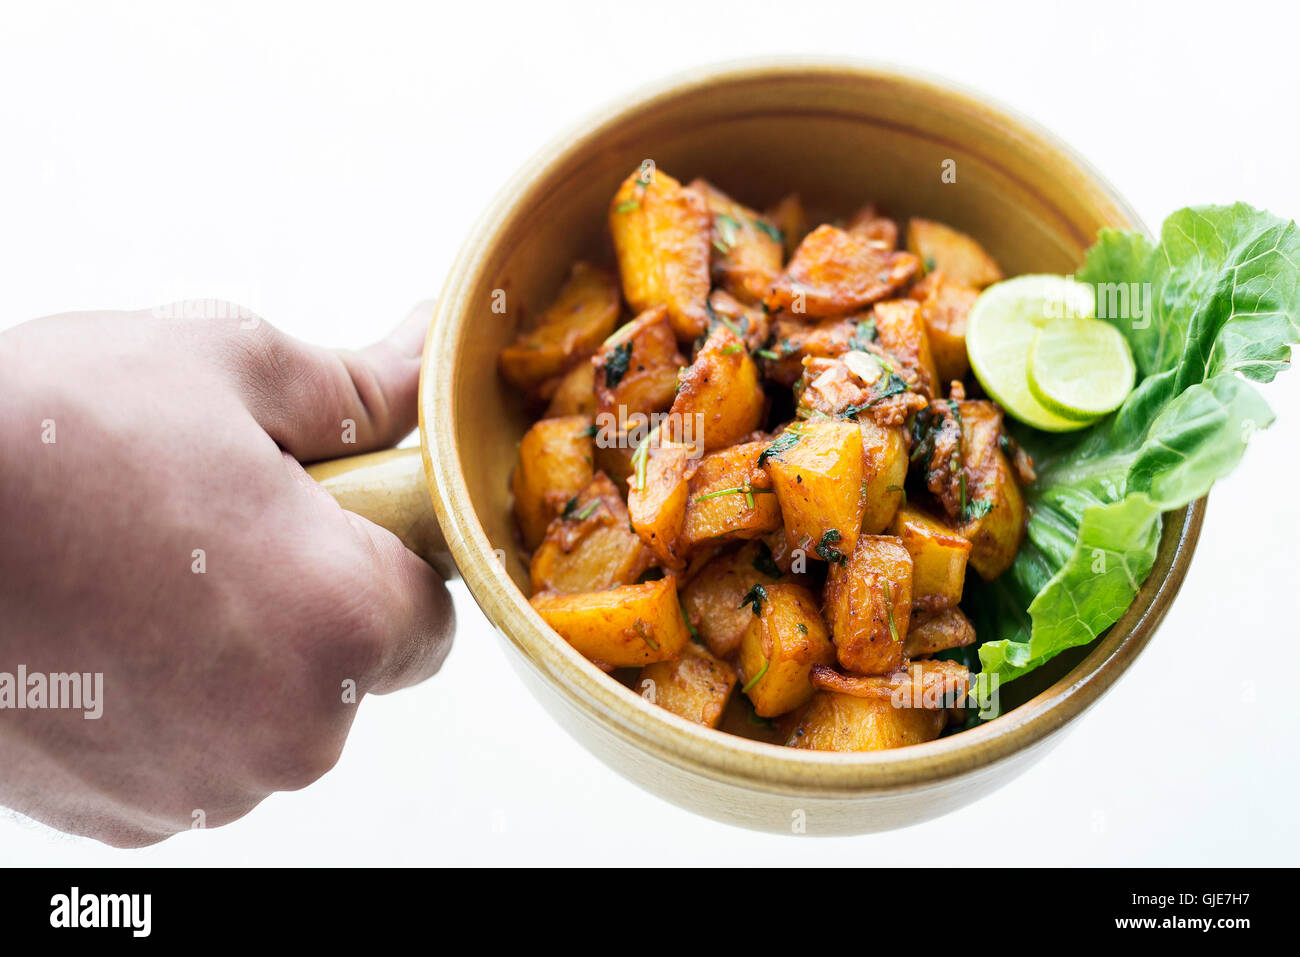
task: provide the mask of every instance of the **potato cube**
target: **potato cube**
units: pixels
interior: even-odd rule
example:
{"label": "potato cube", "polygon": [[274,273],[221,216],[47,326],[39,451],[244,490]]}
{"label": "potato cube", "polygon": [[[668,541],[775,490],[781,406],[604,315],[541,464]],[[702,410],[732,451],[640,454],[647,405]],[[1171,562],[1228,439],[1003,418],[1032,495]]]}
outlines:
{"label": "potato cube", "polygon": [[766,213],[765,218],[781,232],[784,257],[788,260],[793,254],[809,231],[808,218],[803,204],[797,192],[786,196]]}
{"label": "potato cube", "polygon": [[757,538],[781,526],[781,508],[771,487],[771,479],[767,471],[757,465],[757,458],[767,446],[768,442],[751,442],[737,445],[711,453],[702,458],[690,480],[683,530],[683,537],[689,550],[706,541]]}
{"label": "potato cube", "polygon": [[662,579],[600,591],[576,594],[540,593],[530,598],[530,603],[546,623],[583,655],[594,662],[613,667],[636,667],[658,661],[672,660],[680,656],[690,639],[678,600],[675,576],[669,575]]}
{"label": "potato cube", "polygon": [[860,530],[865,502],[863,442],[859,424],[850,420],[807,421],[790,427],[768,447],[778,449],[765,460],[779,504],[787,539],[790,543],[826,561],[835,562],[852,551]]}
{"label": "potato cube", "polygon": [[765,300],[770,311],[785,309],[801,317],[820,317],[844,315],[887,297],[909,283],[918,270],[918,259],[909,253],[885,250],[867,240],[829,225],[821,225],[805,238],[782,274],[772,286]]}
{"label": "potato cube", "polygon": [[781,270],[783,261],[783,251],[779,232],[750,209],[735,201],[703,179],[695,179],[688,188],[704,196],[712,217],[711,243],[713,277],[729,292],[745,303],[759,303]]}
{"label": "potato cube", "polygon": [[942,397],[946,384],[940,380],[932,353],[924,321],[919,304],[909,299],[877,303],[872,312],[880,346],[917,372],[918,380],[916,389],[929,398]]}
{"label": "potato cube", "polygon": [[941,270],[954,282],[977,289],[981,289],[1004,278],[997,264],[973,238],[946,225],[925,219],[914,218],[909,221],[907,232],[908,249],[920,259],[926,272]]}
{"label": "potato cube", "polygon": [[738,680],[737,672],[733,667],[692,642],[688,642],[680,658],[674,661],[657,662],[644,667],[633,687],[651,702],[687,720],[713,728],[717,727]]}
{"label": "potato cube", "polygon": [[897,537],[862,535],[847,562],[831,564],[825,588],[825,612],[835,644],[838,661],[846,670],[866,675],[890,673],[902,667],[912,601],[912,560]]}
{"label": "potato cube", "polygon": [[568,503],[561,515],[551,522],[544,540],[532,556],[530,575],[533,592],[548,591],[568,593],[592,592],[634,583],[654,562],[653,556],[630,526],[627,508],[616,486],[604,473],[599,473]]}
{"label": "potato cube", "polygon": [[897,224],[893,220],[879,214],[874,205],[869,204],[856,211],[846,225],[847,231],[885,250],[896,250],[899,232]]}
{"label": "potato cube", "polygon": [[934,654],[949,649],[969,646],[976,641],[976,633],[969,620],[959,608],[951,608],[943,611],[920,614],[912,619],[905,643],[905,655],[910,658]]}
{"label": "potato cube", "polygon": [[971,543],[942,521],[911,504],[899,508],[888,532],[897,537],[911,556],[913,565],[912,586],[912,605],[919,610],[935,611],[953,607],[960,602],[964,585],[966,565],[971,551]]}
{"label": "potato cube", "polygon": [[680,570],[686,566],[687,550],[681,537],[689,492],[689,478],[697,464],[695,447],[664,438],[664,429],[660,427],[650,434],[634,455],[634,472],[629,478],[628,508],[632,527],[665,567]]}
{"label": "potato cube", "polygon": [[965,706],[971,681],[971,674],[968,668],[958,662],[943,660],[928,660],[909,663],[907,668],[884,675],[846,675],[824,666],[814,666],[810,673],[810,681],[815,690],[849,694],[857,697],[887,700],[897,707],[944,711]]}
{"label": "potato cube", "polygon": [[905,435],[902,426],[881,426],[868,416],[862,416],[859,421],[863,444],[866,491],[861,531],[865,534],[880,534],[888,527],[904,498],[904,488],[908,467],[908,453]]}
{"label": "potato cube", "polygon": [[501,351],[500,366],[505,379],[523,390],[532,390],[547,380],[561,375],[578,361],[591,354],[615,328],[620,307],[617,283],[609,273],[581,261],[574,265],[570,276],[562,288],[555,302],[540,315],[531,329],[519,335],[514,343]]}
{"label": "potato cube", "polygon": [[750,608],[758,612],[751,620],[741,640],[739,662],[744,692],[749,698],[757,715],[770,718],[785,713],[805,704],[814,692],[808,677],[813,665],[834,661],[834,649],[812,593],[798,584],[757,585],[749,594]]}
{"label": "potato cube", "polygon": [[545,417],[549,418],[572,415],[594,416],[597,409],[595,393],[595,368],[591,360],[582,360],[563,376],[549,381],[543,387],[543,396],[550,398]]}
{"label": "potato cube", "polygon": [[592,420],[581,415],[540,420],[531,427],[520,442],[518,463],[511,479],[515,512],[525,546],[531,551],[541,542],[550,523],[593,476],[593,442],[590,432]]}
{"label": "potato cube", "polygon": [[678,429],[697,428],[695,437],[707,452],[728,447],[744,439],[760,425],[766,402],[760,382],[757,367],[747,350],[743,341],[724,325],[719,324],[714,328],[693,362],[681,378],[676,398],[670,411],[670,419]]}
{"label": "potato cube", "polygon": [[820,690],[815,694],[787,743],[790,747],[829,751],[854,752],[884,750],[918,744],[938,738],[946,723],[946,712],[926,709],[896,707],[887,699],[866,698]]}
{"label": "potato cube", "polygon": [[969,312],[979,294],[977,290],[950,280],[945,273],[940,270],[929,274],[912,289],[912,294],[921,304],[922,314],[935,364],[940,378],[940,386],[946,392],[951,381],[964,379],[969,371],[969,362],[966,345],[966,325]]}
{"label": "potato cube", "polygon": [[777,566],[770,550],[762,543],[750,543],[736,550],[713,556],[681,590],[681,602],[687,619],[713,654],[724,658],[732,655],[738,648],[745,631],[753,617],[751,607],[740,602],[755,584],[767,586],[780,581],[795,581]]}
{"label": "potato cube", "polygon": [[677,339],[690,343],[707,329],[706,301],[710,288],[710,242],[711,218],[705,198],[658,169],[651,167],[637,170],[624,181],[611,202],[609,220],[626,302],[637,312],[661,305],[666,307]]}
{"label": "potato cube", "polygon": [[1025,533],[1026,513],[1023,498],[1013,470],[1000,445],[1003,428],[1001,410],[990,401],[968,400],[958,403],[962,429],[961,454],[966,483],[967,519],[956,526],[957,533],[971,542],[970,563],[985,580],[993,580],[1010,566],[1018,552]]}
{"label": "potato cube", "polygon": [[686,364],[686,359],[678,352],[676,339],[665,308],[660,306],[645,311],[606,340],[594,357],[594,384],[597,403],[597,424],[603,427],[614,423],[620,425],[635,416],[646,416],[669,409],[675,399],[679,372]]}

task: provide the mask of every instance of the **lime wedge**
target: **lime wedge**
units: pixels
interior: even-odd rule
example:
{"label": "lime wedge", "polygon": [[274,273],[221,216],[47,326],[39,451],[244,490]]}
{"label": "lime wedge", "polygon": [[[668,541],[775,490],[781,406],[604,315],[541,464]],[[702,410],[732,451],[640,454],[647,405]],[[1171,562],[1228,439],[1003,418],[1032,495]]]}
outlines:
{"label": "lime wedge", "polygon": [[1097,415],[1067,414],[1047,407],[1031,391],[1028,374],[1030,353],[1040,329],[1063,319],[1092,318],[1095,314],[1095,296],[1092,287],[1059,276],[1045,275],[1027,275],[994,284],[982,292],[969,313],[966,334],[967,348],[972,368],[984,389],[1009,415],[1035,428],[1055,432],[1077,430],[1095,421]]}
{"label": "lime wedge", "polygon": [[1094,419],[1117,409],[1134,386],[1136,371],[1127,341],[1117,329],[1107,323],[1093,319],[1063,319],[1048,324],[1039,331],[1030,349],[1028,381],[1031,394],[1048,410],[1065,418]]}

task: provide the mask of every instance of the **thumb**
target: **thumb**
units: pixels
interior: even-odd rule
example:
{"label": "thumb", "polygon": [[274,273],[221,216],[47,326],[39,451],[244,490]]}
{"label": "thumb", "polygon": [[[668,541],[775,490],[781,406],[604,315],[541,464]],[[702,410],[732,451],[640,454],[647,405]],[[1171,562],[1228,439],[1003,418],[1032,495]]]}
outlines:
{"label": "thumb", "polygon": [[359,351],[333,350],[307,344],[289,336],[262,320],[246,336],[224,337],[226,342],[236,341],[238,347],[226,350],[222,362],[235,376],[244,402],[256,421],[280,447],[302,462],[378,450],[395,444],[414,429],[417,419],[417,392],[423,342],[432,315],[433,301],[421,302],[385,339]]}

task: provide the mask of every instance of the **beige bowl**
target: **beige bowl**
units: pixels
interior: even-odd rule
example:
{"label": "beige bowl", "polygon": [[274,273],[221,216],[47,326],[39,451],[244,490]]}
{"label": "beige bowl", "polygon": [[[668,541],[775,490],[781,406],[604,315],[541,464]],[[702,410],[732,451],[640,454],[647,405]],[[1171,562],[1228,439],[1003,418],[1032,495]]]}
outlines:
{"label": "beige bowl", "polygon": [[[802,826],[811,834],[861,833],[913,824],[975,800],[1023,770],[1112,685],[1146,644],[1183,580],[1203,517],[1204,500],[1168,516],[1155,567],[1129,612],[1097,642],[1004,689],[1002,702],[1020,705],[976,729],[921,745],[877,753],[847,754],[788,749],[692,725],[649,703],[592,666],[546,626],[526,601],[527,571],[515,551],[508,481],[519,439],[530,423],[497,374],[497,352],[513,338],[518,320],[547,303],[576,257],[611,261],[606,228],[607,206],[619,182],[646,157],[682,180],[702,175],[741,200],[759,207],[797,189],[811,206],[846,212],[873,200],[898,219],[919,213],[976,235],[1008,273],[1073,271],[1101,226],[1144,229],[1133,211],[1080,158],[1041,129],[971,94],[931,80],[844,62],[777,60],[704,68],[668,81],[587,122],[537,155],[506,187],[467,240],[443,290],[426,349],[419,399],[424,471],[405,453],[369,457],[362,468],[334,465],[318,471],[345,503],[378,518],[427,556],[437,550],[437,528],[426,514],[425,480],[452,559],[481,608],[508,641],[527,685],[565,727],[603,761],[641,786],[692,811],[745,827],[788,833]],[[509,316],[493,313],[493,290],[505,290]],[[940,177],[948,161],[955,161],[956,183]]]}

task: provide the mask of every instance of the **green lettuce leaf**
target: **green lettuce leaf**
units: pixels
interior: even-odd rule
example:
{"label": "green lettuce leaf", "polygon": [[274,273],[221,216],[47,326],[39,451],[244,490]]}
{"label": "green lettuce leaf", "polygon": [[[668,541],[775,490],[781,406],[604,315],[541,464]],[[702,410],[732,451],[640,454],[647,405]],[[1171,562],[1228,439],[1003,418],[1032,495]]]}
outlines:
{"label": "green lettuce leaf", "polygon": [[1097,288],[1098,314],[1127,337],[1141,380],[1119,410],[1083,432],[1055,436],[1017,428],[1015,437],[1035,458],[1039,479],[1025,490],[1030,512],[1025,544],[1010,570],[993,583],[976,583],[977,628],[987,639],[979,647],[981,673],[1005,681],[1027,673],[1065,650],[1091,642],[1128,609],[1154,562],[1161,531],[1161,513],[1195,501],[1239,462],[1251,434],[1273,422],[1273,412],[1249,381],[1267,382],[1289,364],[1291,345],[1300,340],[1300,238],[1295,225],[1244,204],[1181,209],[1165,220],[1158,245],[1139,234],[1103,230],[1076,278]]}

